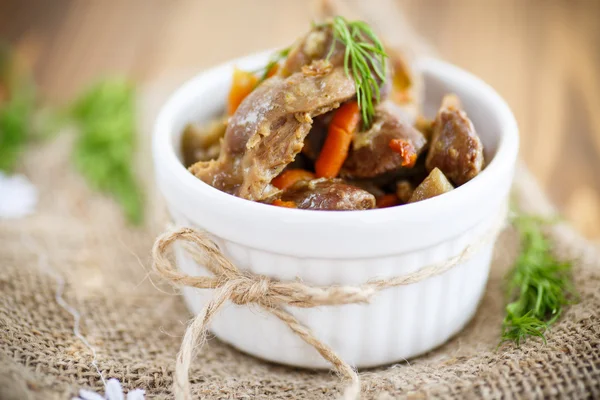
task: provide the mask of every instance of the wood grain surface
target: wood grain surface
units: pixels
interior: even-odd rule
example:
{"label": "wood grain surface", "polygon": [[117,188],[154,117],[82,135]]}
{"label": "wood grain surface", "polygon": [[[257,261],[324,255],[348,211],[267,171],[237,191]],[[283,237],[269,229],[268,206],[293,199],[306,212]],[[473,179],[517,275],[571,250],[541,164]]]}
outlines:
{"label": "wood grain surface", "polygon": [[[516,115],[521,131],[521,156],[567,218],[588,237],[600,241],[600,1],[536,0],[414,0],[399,2],[409,21],[442,57],[480,76],[503,95]],[[211,1],[147,0],[38,0],[0,0],[0,37],[18,46],[32,61],[34,73],[44,95],[53,101],[65,101],[90,82],[102,75],[126,75],[142,84],[179,72],[195,71],[244,54],[267,48],[285,46],[305,31],[314,14],[307,0],[225,0]],[[372,7],[378,7],[378,1],[370,1]]]}

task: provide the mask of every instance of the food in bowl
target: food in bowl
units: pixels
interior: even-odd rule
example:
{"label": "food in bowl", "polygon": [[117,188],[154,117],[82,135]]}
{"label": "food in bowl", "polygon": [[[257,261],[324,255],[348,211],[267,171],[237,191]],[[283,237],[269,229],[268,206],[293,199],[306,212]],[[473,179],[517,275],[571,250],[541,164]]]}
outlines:
{"label": "food in bowl", "polygon": [[260,72],[234,71],[225,114],[206,125],[188,124],[182,136],[182,154],[189,171],[204,182],[226,193],[249,200],[283,207],[313,210],[362,210],[395,206],[420,201],[446,193],[474,178],[481,172],[485,162],[482,142],[455,94],[445,96],[434,120],[430,121],[419,115],[417,80],[405,61],[396,53],[388,52],[370,28],[362,22],[349,22],[337,16],[331,22],[316,25],[292,47],[278,52]]}
{"label": "food in bowl", "polygon": [[[311,212],[266,205],[229,194],[199,180],[183,166],[190,165],[181,151],[185,127],[191,123],[203,129],[214,128],[213,138],[204,137],[219,150],[219,129],[224,130],[226,124],[210,124],[228,108],[234,66],[250,72],[262,69],[270,63],[271,51],[246,56],[198,73],[174,91],[159,112],[155,123],[152,150],[158,187],[167,206],[174,225],[204,231],[213,239],[224,256],[240,269],[286,282],[296,280],[317,286],[352,285],[409,274],[458,257],[471,245],[470,258],[442,274],[411,284],[382,291],[369,304],[308,308],[289,307],[290,312],[346,362],[358,368],[374,367],[413,357],[435,348],[457,333],[470,321],[485,290],[493,249],[493,232],[505,210],[518,152],[518,129],[510,109],[496,91],[472,74],[441,60],[422,58],[414,62],[413,84],[410,93],[423,114],[433,121],[446,94],[455,92],[485,147],[485,170],[467,184],[436,197],[402,206],[359,212]],[[249,307],[228,304],[214,319],[211,330],[219,339],[246,353],[274,362],[309,368],[330,368],[329,364],[276,317]],[[178,267],[190,276],[210,275],[205,265],[182,248],[177,248],[175,254]],[[182,291],[188,306],[194,314],[199,314],[214,295],[213,291],[184,287]],[[431,133],[431,122],[418,117],[408,101],[399,106],[427,139]],[[414,193],[414,185],[407,179],[398,179],[396,194],[405,203]],[[421,156],[415,168],[425,169],[425,159]],[[360,182],[347,180],[351,186],[359,187]],[[422,76],[422,92],[416,87]],[[313,119],[313,130],[321,117]],[[301,155],[309,144],[305,143]]]}

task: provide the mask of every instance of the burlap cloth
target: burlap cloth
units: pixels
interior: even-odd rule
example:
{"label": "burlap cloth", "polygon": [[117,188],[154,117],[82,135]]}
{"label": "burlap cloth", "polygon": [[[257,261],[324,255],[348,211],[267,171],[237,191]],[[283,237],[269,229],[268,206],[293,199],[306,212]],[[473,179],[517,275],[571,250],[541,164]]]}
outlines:
{"label": "burlap cloth", "polygon": [[[56,302],[57,274],[66,281],[64,299],[82,314],[82,332],[96,350],[98,366],[106,377],[119,379],[126,389],[144,388],[149,398],[170,398],[174,361],[187,320],[191,317],[180,296],[158,282],[155,288],[148,273],[150,249],[157,234],[165,228],[165,213],[151,184],[152,174],[147,140],[143,140],[141,173],[149,186],[147,222],[143,228],[131,228],[124,222],[120,210],[108,199],[90,192],[69,164],[69,137],[63,137],[27,152],[23,172],[39,187],[41,200],[37,214],[21,220],[0,223],[0,399],[65,399],[76,394],[81,387],[103,392],[102,382],[91,363],[92,354],[73,333],[73,318]],[[394,365],[361,372],[364,399],[410,398],[600,398],[600,252],[566,226],[558,225],[549,230],[557,255],[575,260],[575,278],[582,300],[569,309],[547,335],[548,343],[532,340],[521,346],[505,345],[497,350],[504,305],[502,277],[513,261],[517,246],[515,233],[509,229],[500,236],[487,290],[475,318],[461,333],[439,348],[421,357]],[[329,371],[314,372],[275,365],[244,354],[213,338],[192,365],[192,392],[198,397],[210,399],[256,398],[261,399],[331,399],[337,397],[344,384]],[[524,169],[519,169],[514,191],[525,209],[546,213],[552,210]],[[156,97],[145,109],[153,110],[162,97]],[[148,135],[148,117],[143,130]]]}

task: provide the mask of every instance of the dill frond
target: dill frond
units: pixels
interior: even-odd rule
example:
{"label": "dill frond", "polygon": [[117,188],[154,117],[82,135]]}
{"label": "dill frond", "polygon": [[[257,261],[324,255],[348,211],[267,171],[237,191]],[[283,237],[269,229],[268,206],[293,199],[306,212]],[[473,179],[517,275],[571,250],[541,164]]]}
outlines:
{"label": "dill frond", "polygon": [[545,343],[544,333],[549,329],[550,325],[556,321],[567,305],[573,304],[577,296],[571,273],[572,266],[570,262],[559,261],[551,252],[551,244],[544,235],[542,227],[549,222],[539,217],[519,214],[512,221],[520,237],[521,250],[515,264],[506,277],[507,285],[507,296],[510,302],[506,307],[506,315],[503,323],[501,343],[511,341],[518,345],[529,337],[542,337]]}
{"label": "dill frond", "polygon": [[22,152],[31,136],[31,120],[35,107],[36,99],[34,83],[30,76],[18,70],[11,49],[6,45],[0,44],[0,171],[9,172],[13,171]]}
{"label": "dill frond", "polygon": [[387,55],[382,43],[368,24],[361,21],[350,22],[340,16],[336,16],[331,23],[334,39],[327,58],[331,57],[337,40],[345,46],[344,61],[344,67],[346,75],[353,78],[355,84],[357,100],[361,112],[363,123],[363,130],[368,129],[372,124],[375,111],[374,107],[380,100],[380,84],[386,81]]}
{"label": "dill frond", "polygon": [[130,222],[137,224],[143,220],[143,198],[141,190],[137,184],[133,170],[133,162],[135,150],[135,101],[133,87],[127,83],[119,80],[105,80],[92,87],[79,98],[70,108],[70,113],[79,131],[73,152],[75,165],[93,188],[112,195],[120,204]]}

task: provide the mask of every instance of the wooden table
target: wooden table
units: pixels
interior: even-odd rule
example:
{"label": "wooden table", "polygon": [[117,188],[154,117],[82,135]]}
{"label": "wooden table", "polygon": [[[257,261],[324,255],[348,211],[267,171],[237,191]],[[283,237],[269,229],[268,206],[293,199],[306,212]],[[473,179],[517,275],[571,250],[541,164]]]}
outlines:
{"label": "wooden table", "polygon": [[[447,1],[443,0],[414,0],[401,3],[413,25],[437,50],[442,57],[482,77],[501,93],[513,109],[521,130],[521,156],[568,219],[588,237],[600,240],[600,88],[600,1],[502,0]],[[306,30],[312,14],[306,0],[229,0],[207,1],[145,0],[134,1],[100,0],[95,1],[71,0],[1,0],[0,5],[0,35],[21,47],[32,59],[36,78],[44,94],[52,100],[61,101],[72,97],[80,88],[103,74],[124,74],[141,83],[151,82],[176,71],[197,70],[243,54],[266,48],[286,46]]]}

